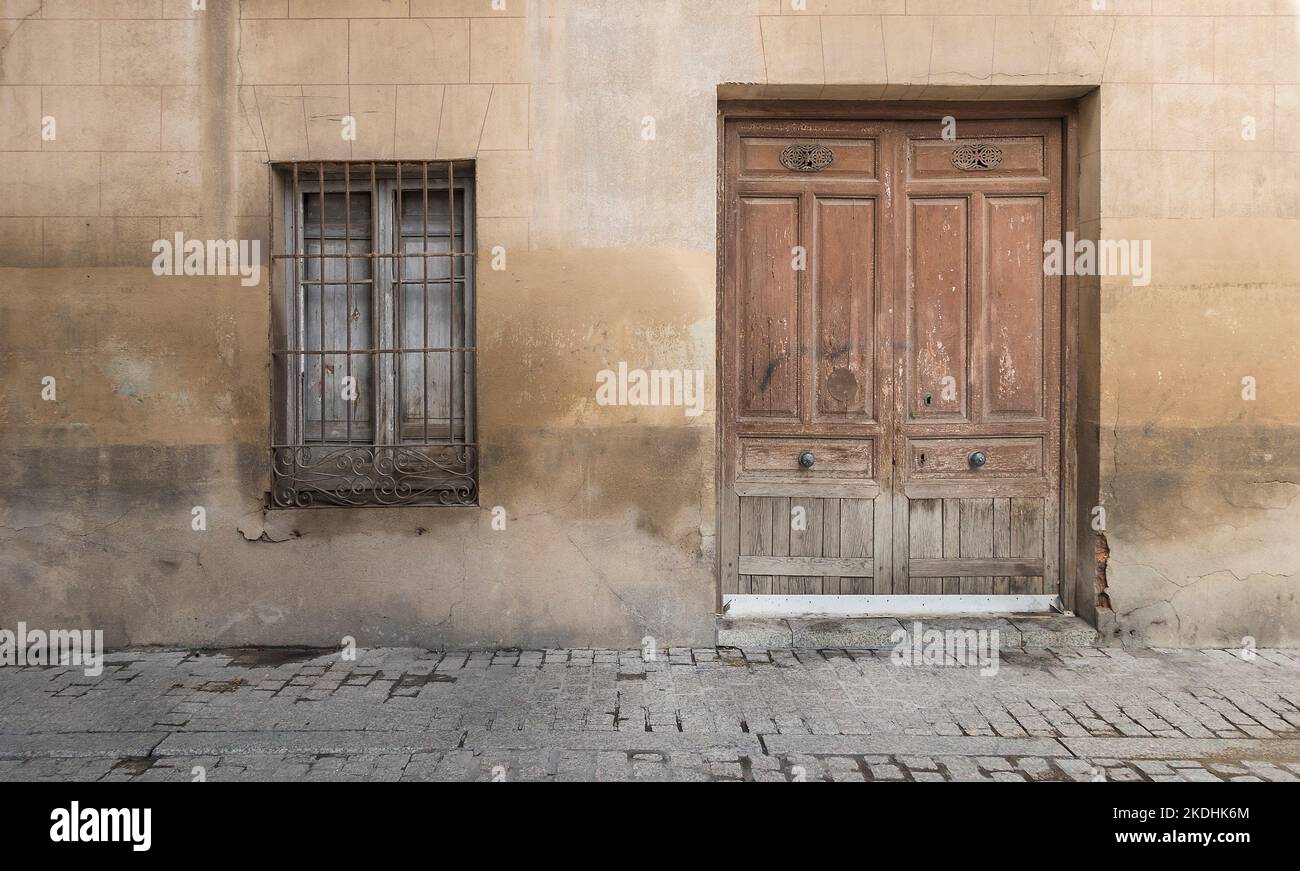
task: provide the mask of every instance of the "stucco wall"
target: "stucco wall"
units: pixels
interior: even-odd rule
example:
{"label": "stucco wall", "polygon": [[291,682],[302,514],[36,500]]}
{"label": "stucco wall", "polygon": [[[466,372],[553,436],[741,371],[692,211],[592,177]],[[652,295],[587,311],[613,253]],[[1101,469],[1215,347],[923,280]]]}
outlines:
{"label": "stucco wall", "polygon": [[[714,407],[691,419],[678,408],[598,407],[594,373],[610,365],[704,369],[713,392],[718,85],[728,96],[884,99],[1024,99],[1099,89],[1082,129],[1083,231],[1153,241],[1156,263],[1149,288],[1107,279],[1100,289],[1100,498],[1107,508],[1109,631],[1164,644],[1298,642],[1300,382],[1295,372],[1300,222],[1300,68],[1295,0],[1108,0],[1101,12],[1088,0],[808,0],[805,12],[786,0],[508,0],[501,11],[488,0],[209,0],[203,12],[186,0],[0,0],[0,416],[5,440],[0,489],[0,623],[103,626],[111,643],[338,643],[570,644],[709,643],[714,605]],[[477,160],[479,250],[505,246],[509,268],[478,272],[483,508],[264,512],[268,407],[268,290],[229,279],[154,277],[150,243],[168,236],[269,238],[269,160],[397,157]],[[58,377],[58,401],[41,401],[42,376]],[[342,115],[358,119],[356,142],[339,138]],[[1258,400],[1240,399],[1242,376],[1257,378]],[[190,530],[194,505],[207,508],[208,530]],[[507,509],[507,530],[492,530],[488,508]],[[57,138],[42,140],[43,117],[56,118]],[[1240,136],[1245,115],[1256,118],[1256,139]]]}

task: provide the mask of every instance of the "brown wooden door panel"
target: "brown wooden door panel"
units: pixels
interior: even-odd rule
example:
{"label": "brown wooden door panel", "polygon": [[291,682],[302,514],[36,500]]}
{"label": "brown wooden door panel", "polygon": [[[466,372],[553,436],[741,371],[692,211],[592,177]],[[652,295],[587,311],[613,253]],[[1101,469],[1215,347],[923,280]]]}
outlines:
{"label": "brown wooden door panel", "polygon": [[[1062,123],[1058,120],[959,120],[957,140],[943,140],[938,115],[934,120],[875,121],[770,119],[729,121],[724,129],[722,263],[719,340],[722,379],[720,524],[724,593],[807,595],[861,594],[1040,595],[1060,590],[1061,540],[1062,279],[1042,273],[1043,242],[1062,233]],[[796,155],[817,153],[821,169],[781,159],[791,144]],[[810,468],[798,460],[805,451],[816,455]]]}
{"label": "brown wooden door panel", "polygon": [[907,419],[912,420],[959,422],[965,420],[968,391],[967,351],[969,340],[968,300],[968,201],[962,198],[919,199],[909,202],[910,230],[908,234],[907,285],[907,366],[908,394]]}
{"label": "brown wooden door panel", "polygon": [[799,418],[799,363],[800,357],[798,272],[790,267],[799,234],[800,207],[798,197],[774,198],[747,197],[741,200],[739,214],[740,292],[741,330],[739,334],[741,371],[739,412],[743,417]]}
{"label": "brown wooden door panel", "polygon": [[1047,324],[1055,321],[1054,312],[1045,305],[1043,255],[1046,197],[984,197],[983,229],[986,275],[983,290],[982,316],[987,341],[981,361],[983,403],[980,420],[1009,419],[1044,422],[1046,383],[1050,362],[1044,357]]}
{"label": "brown wooden door panel", "polygon": [[814,233],[816,245],[813,258],[816,337],[815,350],[817,375],[814,410],[816,419],[873,421],[876,407],[876,374],[875,369],[876,205],[873,199],[817,198]]}

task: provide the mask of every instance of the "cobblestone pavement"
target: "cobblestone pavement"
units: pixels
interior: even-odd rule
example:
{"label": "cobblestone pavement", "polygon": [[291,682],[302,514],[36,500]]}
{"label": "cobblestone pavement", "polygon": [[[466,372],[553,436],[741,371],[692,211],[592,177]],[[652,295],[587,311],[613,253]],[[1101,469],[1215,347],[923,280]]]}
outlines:
{"label": "cobblestone pavement", "polygon": [[638,651],[592,650],[445,652],[372,648],[345,662],[337,652],[269,650],[195,651],[144,649],[110,653],[98,678],[64,667],[0,667],[0,780],[415,780],[1096,781],[1300,781],[1300,651],[1258,651],[1252,662],[1225,651],[1078,649],[1004,653],[997,674],[982,677],[978,667],[893,665],[887,651],[742,651],[723,649],[674,649],[647,663]]}

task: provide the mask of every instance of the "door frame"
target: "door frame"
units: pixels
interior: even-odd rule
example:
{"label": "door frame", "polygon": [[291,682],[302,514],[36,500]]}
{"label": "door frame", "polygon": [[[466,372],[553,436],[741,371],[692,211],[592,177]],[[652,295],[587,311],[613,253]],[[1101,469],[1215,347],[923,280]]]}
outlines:
{"label": "door frame", "polygon": [[[1072,231],[1075,238],[1083,238],[1079,226],[1078,105],[1076,100],[933,101],[767,100],[719,100],[717,116],[715,343],[715,523],[717,551],[715,563],[715,611],[723,615],[724,542],[736,537],[723,534],[727,525],[740,523],[727,506],[725,417],[730,408],[722,358],[726,347],[724,292],[727,247],[725,215],[727,205],[726,174],[726,126],[733,121],[760,119],[790,119],[813,122],[842,120],[865,121],[936,120],[952,115],[967,120],[1037,119],[1058,121],[1062,126],[1062,224],[1059,238]],[[1079,396],[1082,341],[1080,330],[1079,279],[1068,273],[1062,280],[1061,400],[1060,405],[1061,454],[1059,519],[1060,574],[1059,587],[1060,608],[1067,613],[1075,612],[1079,587],[1087,591],[1089,579],[1081,576],[1085,562],[1080,548],[1087,539],[1088,508],[1080,503],[1080,435],[1087,431],[1084,408]],[[939,613],[968,612],[973,602],[943,602],[939,600],[990,598],[931,595],[931,607],[920,609],[917,596],[877,596],[872,613]],[[752,616],[780,616],[757,611]],[[1088,451],[1089,458],[1095,462],[1096,451]],[[1014,609],[1024,602],[1006,602]]]}

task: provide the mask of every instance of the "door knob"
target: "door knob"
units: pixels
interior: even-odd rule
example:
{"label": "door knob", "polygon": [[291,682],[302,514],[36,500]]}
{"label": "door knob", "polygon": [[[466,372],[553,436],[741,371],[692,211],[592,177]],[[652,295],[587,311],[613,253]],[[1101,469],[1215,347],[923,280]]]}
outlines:
{"label": "door knob", "polygon": [[981,451],[975,451],[970,454],[968,458],[969,465],[974,468],[978,468],[982,467],[986,464],[987,460],[986,454]]}
{"label": "door knob", "polygon": [[800,466],[806,469],[812,467],[815,462],[815,455],[810,451],[806,451],[801,453],[798,459]]}

